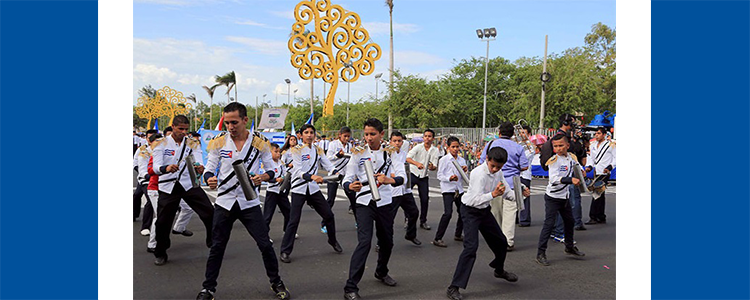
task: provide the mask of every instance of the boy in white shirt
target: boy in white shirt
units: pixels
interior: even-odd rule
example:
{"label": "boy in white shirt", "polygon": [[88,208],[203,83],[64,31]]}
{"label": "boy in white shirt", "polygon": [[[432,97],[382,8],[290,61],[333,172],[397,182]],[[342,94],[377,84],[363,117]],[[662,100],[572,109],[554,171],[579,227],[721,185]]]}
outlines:
{"label": "boy in white shirt", "polygon": [[586,255],[574,247],[574,220],[569,199],[569,190],[568,186],[571,184],[575,185],[581,182],[573,175],[573,168],[577,167],[575,154],[568,154],[569,143],[566,135],[557,135],[552,138],[552,147],[556,155],[551,157],[546,163],[549,168],[549,182],[544,196],[545,202],[545,218],[543,227],[540,234],[538,245],[538,251],[536,259],[537,263],[546,266],[550,265],[547,259],[546,254],[547,244],[556,220],[558,213],[562,216],[564,225],[565,245],[565,254],[581,257]]}
{"label": "boy in white shirt", "polygon": [[[494,277],[501,278],[513,283],[519,279],[515,274],[505,271],[504,266],[508,245],[507,240],[491,211],[490,201],[498,197],[515,201],[515,196],[513,190],[509,188],[501,170],[507,159],[507,151],[501,147],[494,147],[487,152],[487,158],[484,163],[480,165],[471,172],[469,189],[461,201],[462,205],[460,210],[464,223],[464,248],[458,260],[451,284],[447,290],[447,296],[453,300],[462,300],[463,298],[458,289],[467,287],[469,278],[475,262],[479,243],[479,232],[481,232],[487,244],[494,254],[496,258],[488,265],[494,269]],[[527,198],[530,194],[528,189],[524,188],[523,195]]]}
{"label": "boy in white shirt", "polygon": [[455,241],[463,241],[463,222],[461,216],[460,208],[461,198],[464,193],[463,187],[464,183],[460,177],[460,174],[451,161],[456,160],[465,173],[469,170],[463,157],[458,156],[460,145],[458,138],[452,136],[447,139],[447,149],[448,153],[439,160],[438,167],[437,177],[440,182],[441,189],[444,206],[444,212],[441,217],[435,237],[431,243],[436,246],[441,247],[447,247],[442,239],[450,222],[452,215],[452,207],[455,203],[458,216],[454,237]]}

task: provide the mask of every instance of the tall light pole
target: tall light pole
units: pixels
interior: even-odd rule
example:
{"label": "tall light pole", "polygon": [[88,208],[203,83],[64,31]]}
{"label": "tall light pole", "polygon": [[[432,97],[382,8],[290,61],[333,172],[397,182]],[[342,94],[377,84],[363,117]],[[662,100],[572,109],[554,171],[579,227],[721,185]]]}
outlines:
{"label": "tall light pole", "polygon": [[382,75],[382,73],[379,73],[375,75],[376,86],[375,93],[375,100],[377,103],[378,97],[378,82]]}
{"label": "tall light pole", "polygon": [[497,33],[495,27],[490,27],[492,28],[478,29],[476,31],[477,35],[480,40],[487,42],[486,54],[485,59],[485,81],[484,90],[483,113],[483,125],[482,127],[483,131],[483,135],[486,128],[486,114],[487,92],[488,70],[489,43],[490,41],[495,39]]}
{"label": "tall light pole", "polygon": [[[347,106],[346,123],[347,128],[349,125],[349,113],[350,93],[350,82],[347,78]],[[343,64],[345,68],[351,68],[353,65],[351,61],[347,62],[346,62]]]}
{"label": "tall light pole", "polygon": [[291,80],[287,78],[288,79],[285,79],[286,84],[287,82],[288,88],[288,94],[287,92],[288,98],[288,106],[291,106],[290,102],[291,92],[291,88],[290,90],[291,85],[289,84],[291,84]]}

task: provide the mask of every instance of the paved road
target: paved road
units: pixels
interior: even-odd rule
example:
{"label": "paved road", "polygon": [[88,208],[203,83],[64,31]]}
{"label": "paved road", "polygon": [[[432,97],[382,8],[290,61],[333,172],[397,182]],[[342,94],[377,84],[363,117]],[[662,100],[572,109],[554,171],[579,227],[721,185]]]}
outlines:
{"label": "paved road", "polygon": [[[506,262],[506,269],[517,274],[520,279],[515,284],[494,278],[488,264],[492,259],[491,252],[484,242],[480,243],[477,259],[467,290],[462,291],[466,299],[615,299],[616,265],[615,245],[616,221],[616,186],[610,186],[607,193],[607,205],[608,225],[590,225],[587,231],[576,231],[577,247],[587,255],[582,261],[563,255],[564,246],[551,240],[547,254],[552,266],[544,267],[535,263],[536,245],[544,216],[543,189],[547,179],[534,179],[532,183],[532,226],[516,229],[516,250],[509,253]],[[377,253],[371,250],[364,277],[360,284],[360,295],[366,299],[447,299],[444,292],[451,280],[462,247],[461,243],[446,239],[447,248],[438,248],[428,243],[433,239],[442,210],[442,201],[437,180],[431,179],[428,223],[434,228],[429,231],[418,229],[418,237],[423,243],[421,247],[404,240],[403,214],[399,211],[394,227],[394,248],[390,263],[390,275],[399,282],[396,287],[388,287],[373,278]],[[280,263],[280,273],[295,299],[341,299],[351,257],[357,242],[353,216],[347,213],[348,202],[340,190],[334,208],[338,231],[338,238],[344,250],[344,254],[336,254],[326,242],[326,237],[319,231],[320,217],[306,205],[303,210],[299,232],[290,264]],[[172,246],[169,250],[170,263],[160,267],[153,265],[153,255],[146,252],[147,237],[139,236],[140,223],[133,223],[134,299],[194,299],[201,288],[208,251],[204,244],[205,229],[196,215],[187,227],[196,234],[192,237],[172,235]],[[260,255],[255,243],[241,224],[236,221],[218,282],[217,299],[275,299],[269,287]],[[281,224],[283,218],[279,212],[271,223],[270,236],[275,242],[277,256],[282,237]],[[591,197],[583,196],[584,222],[588,220],[587,215]],[[454,231],[456,218],[455,213],[447,232],[447,238]],[[215,191],[208,191],[209,199],[215,197]]]}

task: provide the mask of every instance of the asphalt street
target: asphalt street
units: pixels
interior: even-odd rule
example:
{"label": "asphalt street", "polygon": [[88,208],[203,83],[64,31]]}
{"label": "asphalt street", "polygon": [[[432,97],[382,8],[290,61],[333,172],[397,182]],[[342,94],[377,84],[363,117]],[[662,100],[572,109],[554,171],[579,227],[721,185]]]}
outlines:
{"label": "asphalt street", "polygon": [[[467,289],[461,291],[465,299],[614,299],[616,283],[616,256],[615,252],[616,216],[616,186],[608,186],[606,203],[607,225],[587,225],[588,230],[575,232],[577,247],[587,255],[581,260],[563,254],[564,245],[550,240],[547,253],[551,266],[545,267],[535,263],[536,247],[544,215],[544,188],[548,179],[536,177],[532,182],[531,212],[532,226],[516,228],[515,250],[508,253],[505,269],[519,276],[519,282],[511,283],[493,277],[493,270],[487,265],[494,257],[485,242],[481,241],[475,265]],[[444,239],[448,247],[441,248],[431,245],[443,208],[439,185],[433,172],[430,181],[430,199],[428,222],[432,230],[418,229],[418,237],[422,242],[421,247],[404,240],[403,213],[399,212],[394,223],[394,249],[389,265],[391,276],[399,283],[394,287],[386,286],[373,277],[377,254],[373,248],[368,258],[366,271],[359,285],[361,296],[365,299],[446,299],[445,291],[450,283],[462,246],[461,242],[453,241],[452,235],[457,217],[455,212]],[[326,241],[326,236],[320,232],[320,217],[308,206],[304,206],[291,264],[279,263],[281,276],[295,299],[342,299],[351,256],[357,242],[353,216],[347,213],[349,203],[340,189],[333,209],[338,230],[337,237],[344,250],[342,254],[335,253]],[[163,266],[153,265],[154,256],[146,251],[147,237],[140,235],[141,220],[133,224],[133,291],[135,299],[195,299],[203,281],[208,250],[204,242],[206,231],[195,214],[187,228],[196,234],[191,237],[171,235],[172,246],[169,250],[169,263]],[[274,299],[257,245],[240,222],[236,222],[225,255],[216,293],[216,299]],[[281,229],[283,217],[278,211],[270,225],[270,236],[273,240],[277,256],[283,234]],[[583,195],[583,221],[587,222],[591,196]],[[207,190],[210,199],[214,199],[217,192]]]}

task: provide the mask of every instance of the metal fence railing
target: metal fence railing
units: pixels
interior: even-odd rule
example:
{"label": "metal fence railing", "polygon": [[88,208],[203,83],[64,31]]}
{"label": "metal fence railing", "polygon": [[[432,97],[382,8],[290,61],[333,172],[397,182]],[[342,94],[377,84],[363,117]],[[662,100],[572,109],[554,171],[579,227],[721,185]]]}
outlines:
{"label": "metal fence railing", "polygon": [[[452,136],[456,136],[463,141],[476,142],[481,143],[486,136],[499,134],[497,128],[488,128],[484,129],[480,128],[467,128],[446,127],[442,128],[430,128],[436,132],[436,138]],[[421,136],[425,129],[426,128],[394,128],[394,131],[398,131],[407,136],[415,133]],[[532,129],[532,134],[543,134],[547,136],[553,135],[556,131],[555,129]],[[329,130],[327,131],[320,131],[318,134],[325,135],[329,138],[337,136],[338,130]],[[352,137],[358,139],[363,136],[363,129],[352,129]]]}

